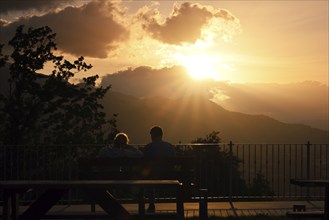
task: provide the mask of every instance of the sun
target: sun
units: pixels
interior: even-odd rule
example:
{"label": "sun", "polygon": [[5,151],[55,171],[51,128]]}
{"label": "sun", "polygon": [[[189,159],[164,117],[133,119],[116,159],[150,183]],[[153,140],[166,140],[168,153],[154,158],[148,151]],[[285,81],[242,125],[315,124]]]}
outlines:
{"label": "sun", "polygon": [[186,68],[188,73],[195,79],[213,79],[217,80],[219,78],[219,74],[217,69],[216,67],[220,62],[220,57],[216,56],[213,56],[205,54],[194,54],[186,55],[178,54],[180,55],[176,55],[176,60],[177,58],[178,63]]}

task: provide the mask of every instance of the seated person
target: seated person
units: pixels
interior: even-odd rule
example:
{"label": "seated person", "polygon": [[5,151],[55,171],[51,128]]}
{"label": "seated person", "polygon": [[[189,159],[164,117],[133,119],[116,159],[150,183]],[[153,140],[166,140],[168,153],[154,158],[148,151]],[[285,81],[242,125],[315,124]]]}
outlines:
{"label": "seated person", "polygon": [[113,146],[107,146],[102,148],[99,153],[99,157],[142,157],[143,155],[143,153],[141,151],[134,147],[130,145],[128,145],[129,140],[127,134],[121,132],[117,134],[114,139]]}
{"label": "seated person", "polygon": [[[151,159],[155,160],[160,157],[174,157],[175,153],[174,146],[170,143],[163,140],[163,130],[162,128],[158,126],[153,126],[150,131],[151,139],[151,143],[148,144],[144,147],[143,152],[145,158]],[[155,193],[153,189],[149,189],[149,206],[147,210],[147,212],[154,213],[155,211]]]}
{"label": "seated person", "polygon": [[[127,134],[121,132],[117,134],[116,133],[113,144],[102,148],[99,153],[98,157],[107,157],[111,158],[118,157],[141,157],[144,155],[141,151],[134,147],[130,145],[128,145],[129,140]],[[128,190],[126,189],[122,190],[118,189],[113,189],[109,192],[114,195],[116,196],[114,197],[130,197],[132,193],[134,197],[137,193],[136,189],[132,189]],[[123,172],[121,171],[126,169],[120,166],[119,167],[115,167],[107,168],[107,170]]]}

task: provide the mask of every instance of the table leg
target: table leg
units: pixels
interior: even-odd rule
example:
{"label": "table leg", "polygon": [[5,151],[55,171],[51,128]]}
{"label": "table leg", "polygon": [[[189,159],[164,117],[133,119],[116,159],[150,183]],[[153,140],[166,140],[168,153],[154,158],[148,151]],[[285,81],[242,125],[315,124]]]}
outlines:
{"label": "table leg", "polygon": [[145,215],[145,202],[144,193],[144,189],[140,189],[138,201],[139,201],[138,204],[138,211],[139,215],[143,220],[143,218]]}
{"label": "table leg", "polygon": [[184,190],[185,192],[184,187],[183,185],[179,185],[177,189],[176,208],[177,213],[178,217],[178,219],[183,220],[184,218]]}
{"label": "table leg", "polygon": [[11,206],[12,220],[14,220],[18,219],[19,211],[18,196],[17,192],[11,192]]}
{"label": "table leg", "polygon": [[325,197],[324,212],[324,219],[327,220],[329,219],[329,187],[325,187]]}
{"label": "table leg", "polygon": [[44,216],[51,207],[57,203],[64,194],[68,192],[68,189],[48,189],[18,218],[21,220],[25,220],[36,219],[34,220],[40,219]]}
{"label": "table leg", "polygon": [[3,216],[3,220],[9,220],[10,218],[11,211],[10,207],[11,199],[11,194],[10,190],[6,190],[6,188],[3,193],[3,210],[2,214]]}
{"label": "table leg", "polygon": [[107,190],[99,189],[85,189],[84,192],[92,199],[102,207],[104,211],[106,211],[109,216],[115,220],[130,220],[134,219],[132,215],[119,203],[118,202]]}

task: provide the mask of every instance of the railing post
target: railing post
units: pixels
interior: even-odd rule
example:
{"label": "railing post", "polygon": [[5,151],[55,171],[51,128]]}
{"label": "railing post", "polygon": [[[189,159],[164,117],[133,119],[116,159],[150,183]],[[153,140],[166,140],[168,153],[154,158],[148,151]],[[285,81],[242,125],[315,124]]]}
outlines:
{"label": "railing post", "polygon": [[[306,176],[307,174],[307,179],[310,179],[310,149],[311,145],[309,140],[306,145],[307,147],[307,171]],[[310,197],[310,191],[308,186],[307,188],[307,199],[311,198]]]}
{"label": "railing post", "polygon": [[208,218],[208,190],[206,189],[200,189],[199,192],[200,192],[199,209],[199,220],[207,220]]}
{"label": "railing post", "polygon": [[[72,151],[72,144],[69,144],[68,155],[68,160],[69,158],[68,165],[68,180],[72,180],[72,160],[73,158],[71,157],[73,152]],[[72,195],[71,190],[69,190],[68,195],[68,205],[71,205],[72,203]]]}
{"label": "railing post", "polygon": [[233,169],[233,154],[232,150],[233,146],[233,142],[231,141],[230,140],[229,149],[229,164],[230,162],[229,171],[229,201],[231,201],[232,197],[232,191],[233,175],[232,176]]}

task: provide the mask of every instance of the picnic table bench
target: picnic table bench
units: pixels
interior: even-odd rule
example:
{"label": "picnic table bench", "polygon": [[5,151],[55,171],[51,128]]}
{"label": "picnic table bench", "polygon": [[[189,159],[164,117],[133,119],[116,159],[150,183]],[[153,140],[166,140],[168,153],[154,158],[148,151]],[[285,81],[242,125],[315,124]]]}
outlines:
{"label": "picnic table bench", "polygon": [[[55,205],[60,199],[64,195],[71,189],[77,189],[82,191],[92,200],[101,206],[106,213],[106,216],[115,219],[135,219],[133,215],[126,210],[111,194],[107,192],[107,189],[115,187],[122,187],[122,188],[134,186],[141,188],[148,187],[162,187],[169,188],[171,187],[178,190],[181,184],[177,181],[171,180],[153,182],[153,180],[137,180],[133,182],[132,181],[118,180],[66,180],[62,181],[54,180],[35,180],[27,181],[15,180],[13,181],[0,181],[0,187],[3,191],[3,206],[2,219],[6,220],[11,219],[18,219],[22,220],[55,218],[56,219],[79,218],[84,218],[86,217],[85,213],[70,213],[68,216],[66,212],[60,213],[48,213],[51,207]],[[19,212],[18,194],[26,193],[29,189],[36,190],[43,190],[43,193],[22,213]],[[178,213],[183,215],[182,200],[181,198],[178,203]],[[88,218],[93,217],[92,213],[88,213]],[[99,218],[99,215],[94,215],[94,218]]]}
{"label": "picnic table bench", "polygon": [[[81,158],[78,162],[80,176],[80,180],[38,180],[24,181],[20,180],[12,181],[0,181],[0,187],[3,191],[3,199],[4,203],[2,217],[4,219],[58,219],[91,218],[112,218],[116,220],[125,219],[143,219],[147,218],[145,211],[144,189],[152,188],[161,189],[170,189],[174,191],[176,195],[176,213],[170,214],[164,213],[154,214],[150,216],[153,218],[159,218],[163,217],[167,218],[184,219],[184,205],[192,184],[191,174],[193,166],[193,158],[177,158],[165,158],[157,159],[156,162],[149,161],[144,158]],[[83,191],[91,201],[100,205],[106,213],[103,216],[98,213],[89,212],[67,213],[48,213],[49,209],[56,204],[61,198],[65,194],[72,189],[77,189]],[[134,187],[139,189],[138,197],[139,211],[136,215],[130,213],[121,205],[119,200],[112,195],[108,190],[115,189],[125,189]],[[24,213],[20,213],[18,204],[17,195],[27,192],[29,189],[38,190],[42,190],[45,192],[32,203]]]}
{"label": "picnic table bench", "polygon": [[324,219],[324,211],[288,211],[286,214],[286,215],[288,218],[301,219],[311,218],[312,219],[316,218],[320,219]]}
{"label": "picnic table bench", "polygon": [[291,179],[290,182],[292,184],[303,187],[324,187],[325,189],[324,197],[325,199],[324,211],[290,211],[286,213],[287,218],[288,217],[297,219],[298,218],[302,219],[311,218],[316,218],[328,220],[329,218],[329,180],[313,179]]}
{"label": "picnic table bench", "polygon": [[[150,185],[145,187],[140,187],[137,197],[138,203],[138,212],[139,216],[145,216],[145,194],[147,189],[159,189],[161,188],[167,190],[174,189],[171,193],[175,194],[176,205],[177,209],[176,217],[184,214],[184,209],[183,202],[189,200],[191,197],[191,192],[193,184],[193,175],[194,161],[193,157],[172,157],[151,159],[143,158],[129,158],[125,157],[107,158],[83,158],[79,159],[78,164],[80,172],[79,175],[81,179],[90,180],[123,180],[131,183],[131,187],[136,187],[136,181],[145,180],[150,181]],[[95,211],[94,205],[92,203],[91,210]],[[123,188],[119,185],[116,187],[111,187],[114,188]],[[159,213],[156,215],[161,215],[164,213]]]}

